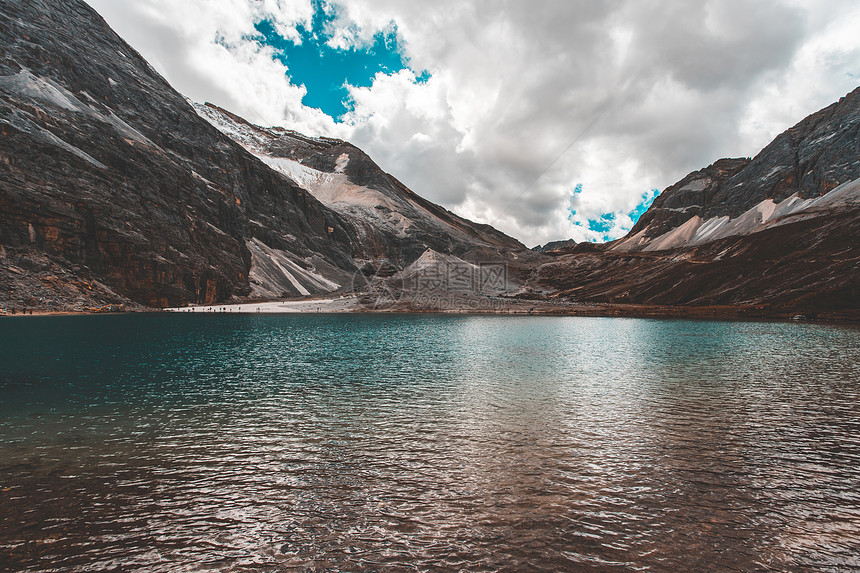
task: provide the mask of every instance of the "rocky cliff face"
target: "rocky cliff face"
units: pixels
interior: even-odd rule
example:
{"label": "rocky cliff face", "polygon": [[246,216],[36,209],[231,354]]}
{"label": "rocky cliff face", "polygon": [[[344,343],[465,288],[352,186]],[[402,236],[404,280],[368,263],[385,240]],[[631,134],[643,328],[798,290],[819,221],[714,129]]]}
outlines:
{"label": "rocky cliff face", "polygon": [[[344,142],[310,138],[282,130],[255,130],[241,119],[212,108],[210,116],[255,132],[260,146],[224,134],[206,120],[85,4],[76,0],[0,0],[0,289],[0,306],[84,307],[136,302],[148,306],[175,306],[190,302],[209,303],[244,297],[266,298],[330,292],[344,287],[358,266],[385,257],[408,265],[428,249],[463,255],[476,249],[522,249],[517,242],[488,227],[477,226],[419,198],[381,170],[360,151]],[[361,195],[357,202],[343,199],[351,193]]]}
{"label": "rocky cliff face", "polygon": [[[304,259],[319,255],[340,268],[350,269],[358,240],[350,226],[290,180],[268,168],[196,115],[193,108],[83,2],[51,0],[22,1],[0,1],[0,131],[0,239],[9,265],[32,256],[47,256],[58,280],[86,275],[123,297],[151,306],[214,301],[251,294],[248,276],[252,257],[245,243],[253,238]],[[28,293],[2,293],[11,298]]]}

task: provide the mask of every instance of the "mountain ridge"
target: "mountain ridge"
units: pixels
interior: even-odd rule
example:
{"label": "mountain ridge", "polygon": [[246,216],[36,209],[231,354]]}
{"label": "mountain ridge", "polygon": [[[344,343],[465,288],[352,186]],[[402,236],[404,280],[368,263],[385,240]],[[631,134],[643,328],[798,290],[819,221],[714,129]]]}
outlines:
{"label": "mountain ridge", "polygon": [[[417,195],[392,175],[379,168],[368,155],[350,142],[326,137],[314,138],[279,127],[264,127],[253,124],[241,117],[212,104],[193,105],[200,115],[274,169],[294,179],[302,175],[299,165],[310,168],[319,173],[335,174],[343,173],[351,184],[361,188],[366,195],[376,191],[388,199],[396,201],[401,209],[411,213],[400,213],[414,225],[422,223],[436,227],[434,231],[444,236],[462,234],[473,240],[504,249],[525,250],[525,245],[489,226],[469,221]],[[356,204],[346,197],[339,200],[321,201],[343,215],[365,219],[348,209]],[[421,234],[420,241],[424,243],[421,252],[428,247],[438,250],[457,250],[453,245],[442,245],[437,237],[426,231]],[[384,227],[384,218],[376,213],[374,227]],[[411,263],[418,256],[410,256],[408,260],[400,260],[401,265]],[[429,213],[432,219],[422,222],[422,211]],[[472,246],[465,243],[457,254],[462,254],[462,248]],[[292,163],[289,167],[284,161]]]}
{"label": "mountain ridge", "polygon": [[[602,245],[558,241],[533,250],[492,227],[467,220],[415,194],[354,145],[338,139],[308,136],[280,127],[260,127],[212,104],[194,104],[177,92],[92,9],[78,0],[0,1],[0,307],[73,310],[159,307],[354,294],[358,300],[373,299],[364,292],[352,292],[357,279],[369,293],[381,286],[395,310],[413,310],[416,299],[433,301],[422,309],[502,308],[511,301],[535,301],[559,312],[574,312],[583,305],[606,304],[687,306],[752,305],[779,316],[799,311],[810,316],[858,316],[860,269],[860,88],[788,129],[753,158],[723,159],[688,175],[661,193],[625,238]],[[407,283],[426,290],[406,294]]]}
{"label": "mountain ridge", "polygon": [[860,321],[860,102],[860,87],[833,104],[812,114],[778,136],[754,158],[722,159],[689,174],[663,191],[626,236],[588,253],[564,248],[555,253],[554,260],[537,266],[520,296],[542,300],[553,299],[566,302],[688,307],[751,307],[761,316],[841,317]]}

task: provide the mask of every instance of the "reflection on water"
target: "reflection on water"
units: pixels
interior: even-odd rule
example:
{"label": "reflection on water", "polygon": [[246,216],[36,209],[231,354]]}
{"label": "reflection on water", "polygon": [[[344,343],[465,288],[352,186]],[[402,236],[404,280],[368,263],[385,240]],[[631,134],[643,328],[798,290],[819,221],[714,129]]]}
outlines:
{"label": "reflection on water", "polygon": [[816,325],[531,317],[325,316],[131,316],[6,319],[0,330],[0,568],[38,570],[228,570],[243,571],[395,569],[542,570],[860,570],[860,330]]}

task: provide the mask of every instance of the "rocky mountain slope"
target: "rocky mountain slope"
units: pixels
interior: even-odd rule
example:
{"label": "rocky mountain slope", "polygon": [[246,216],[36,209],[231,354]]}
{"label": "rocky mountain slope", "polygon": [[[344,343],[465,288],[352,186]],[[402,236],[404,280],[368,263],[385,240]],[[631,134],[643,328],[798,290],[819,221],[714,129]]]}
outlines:
{"label": "rocky mountain slope", "polygon": [[533,296],[542,300],[552,299],[590,303],[617,303],[647,305],[700,306],[735,306],[758,307],[756,315],[789,317],[800,314],[810,317],[860,319],[860,208],[844,214],[832,214],[764,230],[754,235],[729,237],[697,246],[658,252],[600,252],[564,255],[537,268],[529,284]]}
{"label": "rocky mountain slope", "polygon": [[664,191],[626,237],[587,252],[561,248],[553,261],[537,267],[522,296],[584,302],[709,306],[732,305],[758,306],[772,315],[849,316],[860,319],[860,112],[860,87],[834,104],[810,116],[782,134],[753,159],[724,159],[689,175]]}
{"label": "rocky mountain slope", "polygon": [[[613,251],[655,251],[707,243],[722,238],[748,234],[801,219],[832,213],[860,203],[858,188],[844,185],[860,178],[860,87],[837,102],[813,114],[780,135],[753,159],[723,159],[704,169],[690,174],[661,193],[626,238],[613,245]],[[839,192],[830,192],[841,186]]]}
{"label": "rocky mountain slope", "polygon": [[[194,108],[80,0],[0,1],[0,307],[77,308],[136,303],[153,306],[326,293],[346,288],[356,270],[386,260],[405,267],[428,250],[461,256],[507,256],[523,246],[489,227],[472,224],[418,197],[346,142],[309,138],[281,130],[262,130],[216,108]],[[250,139],[225,135],[209,122],[223,129],[228,125],[252,134]]]}
{"label": "rocky mountain slope", "polygon": [[533,251],[542,253],[546,253],[575,247],[577,244],[575,240],[571,239],[564,240],[552,241],[542,245],[538,245],[532,248]]}
{"label": "rocky mountain slope", "polygon": [[[466,220],[416,195],[391,175],[386,173],[359,149],[347,142],[326,138],[312,138],[279,127],[265,128],[251,124],[239,117],[211,104],[195,105],[195,109],[214,126],[240,144],[271,168],[282,173],[310,192],[325,205],[352,222],[369,248],[377,248],[379,255],[387,256],[402,265],[412,263],[427,249],[464,256],[478,244],[508,250],[523,250],[522,244],[491,227]],[[396,246],[398,252],[392,252],[391,246]]]}

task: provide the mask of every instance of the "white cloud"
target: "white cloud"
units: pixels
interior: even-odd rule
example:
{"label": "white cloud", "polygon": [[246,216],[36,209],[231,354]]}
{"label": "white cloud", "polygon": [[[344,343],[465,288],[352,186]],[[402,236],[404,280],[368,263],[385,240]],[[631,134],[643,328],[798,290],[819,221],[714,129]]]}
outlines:
{"label": "white cloud", "polygon": [[[809,114],[828,105],[860,85],[860,43],[857,32],[860,28],[860,5],[851,10],[838,12],[840,17],[815,23],[817,33],[810,37],[788,66],[778,74],[772,74],[763,81],[761,87],[746,107],[740,127],[740,135],[748,149],[747,155],[753,155],[787,127],[796,123]],[[813,13],[820,15],[820,11],[827,11],[827,6],[818,6]]]}
{"label": "white cloud", "polygon": [[[581,219],[616,213],[612,237],[623,233],[631,222],[624,217],[651,188],[662,188],[721,157],[752,155],[781,131],[860,84],[860,11],[851,0],[768,0],[714,0],[698,3],[676,0],[594,2],[587,0],[526,1],[456,0],[417,3],[394,0],[339,0],[332,40],[338,46],[368,46],[375,32],[396,25],[412,70],[430,70],[433,78],[419,85],[410,71],[377,75],[372,87],[350,89],[356,107],[341,124],[301,103],[304,89],[290,84],[285,67],[250,39],[255,21],[267,16],[283,36],[298,40],[294,26],[310,21],[313,9],[309,0],[89,0],[176,88],[193,99],[212,101],[253,121],[349,139],[415,191],[463,215],[492,224],[530,245],[560,238],[593,239],[595,234],[567,219],[572,200]],[[582,184],[583,192],[571,199],[576,184]]]}
{"label": "white cloud", "polygon": [[111,0],[88,0],[91,5],[176,88],[185,95],[197,101],[209,101],[233,111],[253,122],[265,124],[286,124],[297,130],[335,136],[348,134],[321,111],[301,105],[306,88],[290,84],[287,68],[275,59],[273,50],[261,46],[250,38],[255,34],[254,23],[268,17],[282,36],[300,40],[295,31],[297,24],[308,24],[314,12],[310,2],[286,2],[273,0],[233,1],[184,0],[180,3],[169,0],[146,0],[130,2]]}

